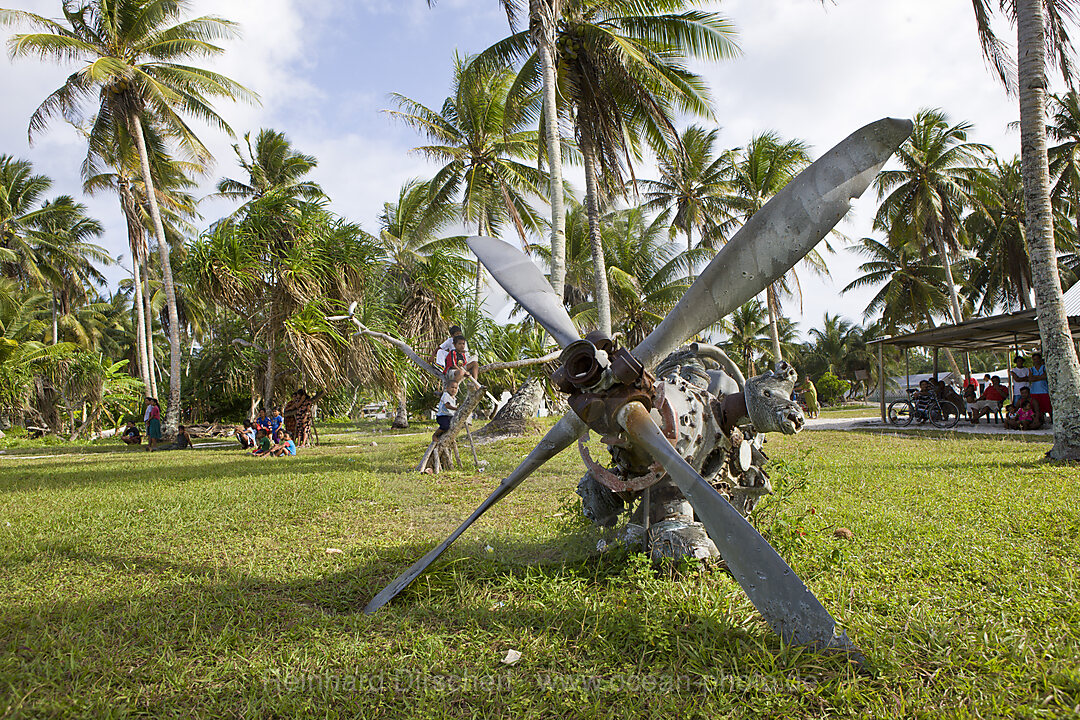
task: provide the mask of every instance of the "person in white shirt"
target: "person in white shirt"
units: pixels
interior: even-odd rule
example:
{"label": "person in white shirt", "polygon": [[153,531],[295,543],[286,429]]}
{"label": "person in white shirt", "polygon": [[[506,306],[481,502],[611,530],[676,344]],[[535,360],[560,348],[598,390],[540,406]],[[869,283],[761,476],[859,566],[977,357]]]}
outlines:
{"label": "person in white shirt", "polygon": [[[478,377],[478,359],[469,352],[467,342],[460,348],[455,348],[455,340],[459,337],[463,337],[461,328],[455,325],[450,327],[450,336],[438,347],[435,357],[435,364],[439,371],[443,373],[447,381],[453,380],[460,381],[466,373],[472,375],[475,381]],[[448,369],[447,363],[456,349],[464,356],[464,365],[460,364],[460,359],[454,363],[454,367]]]}
{"label": "person in white shirt", "polygon": [[1020,406],[1020,391],[1029,387],[1030,370],[1025,367],[1026,359],[1020,355],[1015,356],[1015,367],[1009,372],[1013,381],[1013,404],[1016,408]]}
{"label": "person in white shirt", "polygon": [[438,429],[433,436],[433,439],[437,438],[443,434],[449,429],[451,420],[457,409],[456,398],[459,383],[451,381],[446,384],[445,389],[441,396],[436,412],[436,420],[438,424]]}

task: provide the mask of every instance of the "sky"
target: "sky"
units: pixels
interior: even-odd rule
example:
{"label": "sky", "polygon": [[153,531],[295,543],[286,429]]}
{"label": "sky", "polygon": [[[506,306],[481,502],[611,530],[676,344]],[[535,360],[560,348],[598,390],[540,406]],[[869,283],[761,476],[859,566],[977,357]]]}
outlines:
{"label": "sky", "polygon": [[[239,136],[266,127],[285,132],[296,149],[315,156],[320,163],[310,176],[330,195],[333,210],[375,233],[383,203],[395,200],[404,180],[431,177],[435,167],[409,150],[422,143],[416,133],[387,114],[394,91],[437,109],[449,92],[453,55],[479,52],[511,32],[496,0],[441,0],[431,9],[425,0],[192,0],[193,15],[215,14],[240,23],[242,37],[222,43],[227,52],[204,65],[231,77],[260,94],[259,106],[219,102],[215,106]],[[1018,108],[983,61],[977,41],[970,0],[841,0],[823,5],[813,0],[729,0],[711,5],[735,23],[741,54],[734,60],[694,65],[711,86],[716,118],[684,120],[720,127],[720,146],[736,148],[766,129],[808,142],[814,158],[858,128],[881,117],[911,117],[922,108],[942,108],[953,120],[973,123],[972,140],[991,145],[1003,159],[1019,153],[1019,134],[1008,126],[1018,119]],[[54,179],[54,194],[66,193],[82,199],[107,229],[101,244],[122,263],[107,272],[113,283],[128,275],[127,235],[115,197],[82,198],[79,168],[85,152],[82,138],[60,120],[28,145],[27,122],[34,109],[76,67],[44,64],[34,59],[9,60],[0,58],[0,152],[31,160],[36,170]],[[840,241],[835,254],[825,254],[831,277],[801,273],[802,301],[786,300],[784,312],[798,322],[801,333],[821,324],[825,312],[860,322],[872,290],[839,293],[858,273],[859,258]],[[201,189],[207,196],[221,177],[243,178],[231,146],[236,139],[204,127],[199,134],[218,160]],[[871,218],[877,204],[872,188],[838,229],[852,240],[871,235]],[[8,6],[52,17],[59,15],[60,0],[30,0]],[[203,228],[234,209],[223,201],[209,200],[201,206]],[[497,316],[506,297],[493,292],[488,302]],[[639,178],[652,177],[648,161],[634,170]],[[567,177],[581,188],[581,170],[569,169]],[[1005,25],[1000,34],[1014,39],[1013,31]],[[0,27],[5,42],[14,29]]]}

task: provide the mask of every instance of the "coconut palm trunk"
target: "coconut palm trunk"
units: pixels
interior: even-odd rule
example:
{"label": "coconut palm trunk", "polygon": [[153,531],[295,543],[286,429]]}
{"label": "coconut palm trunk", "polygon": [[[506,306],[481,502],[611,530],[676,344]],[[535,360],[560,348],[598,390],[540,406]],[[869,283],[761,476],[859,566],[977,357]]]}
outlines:
{"label": "coconut palm trunk", "polygon": [[162,274],[169,320],[170,368],[170,395],[164,424],[166,434],[174,434],[179,424],[180,416],[181,378],[181,349],[179,331],[179,320],[175,288],[172,275],[169,246],[165,235],[156,197],[142,125],[137,111],[132,110],[128,119],[139,155],[144,184],[155,236],[159,249],[162,265]]}
{"label": "coconut palm trunk", "polygon": [[158,397],[157,374],[156,356],[154,348],[153,325],[152,295],[150,281],[150,271],[147,258],[148,248],[144,246],[141,251],[140,263],[142,268],[143,284],[143,301],[144,307],[147,362],[147,367],[150,383],[150,395],[154,398]]}
{"label": "coconut palm trunk", "polygon": [[128,232],[129,248],[131,250],[134,288],[135,331],[138,368],[144,387],[144,396],[152,396],[153,388],[151,380],[151,372],[147,347],[145,309],[144,305],[141,268],[142,262],[143,228],[137,219],[135,199],[126,180],[121,180],[120,191],[121,204]]}
{"label": "coconut palm trunk", "polygon": [[778,329],[778,316],[779,304],[775,286],[769,285],[766,289],[766,303],[769,319],[770,332],[774,362],[779,362],[783,360]]}
{"label": "coconut palm trunk", "polygon": [[561,139],[558,124],[557,92],[555,70],[555,47],[554,22],[559,13],[556,6],[560,0],[530,0],[530,19],[533,41],[538,49],[543,79],[543,96],[544,128],[548,159],[549,179],[549,195],[551,210],[551,267],[550,282],[557,297],[563,297],[566,270],[565,257],[565,217],[561,155]]}
{"label": "coconut palm trunk", "polygon": [[594,295],[598,316],[598,329],[610,337],[612,331],[610,298],[607,281],[605,260],[601,237],[597,174],[597,162],[592,144],[586,135],[582,134],[579,144],[584,159],[586,187],[586,207],[594,273]]}
{"label": "coconut palm trunk", "polygon": [[1021,140],[1021,157],[1026,213],[1025,229],[1030,257],[1040,332],[1053,407],[1054,442],[1047,456],[1055,460],[1080,460],[1080,365],[1072,339],[1062,297],[1053,232],[1045,110],[1047,80],[1045,22],[1043,0],[1018,0],[1016,5],[1019,59],[1019,93]]}

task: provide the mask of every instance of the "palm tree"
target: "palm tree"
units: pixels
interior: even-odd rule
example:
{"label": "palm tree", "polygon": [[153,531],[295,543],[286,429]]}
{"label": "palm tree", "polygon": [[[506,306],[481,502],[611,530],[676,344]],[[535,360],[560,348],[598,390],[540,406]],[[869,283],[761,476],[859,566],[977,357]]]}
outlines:
{"label": "palm tree", "polygon": [[112,259],[105,250],[89,241],[102,235],[104,230],[100,222],[88,216],[86,205],[76,202],[69,196],[61,196],[42,205],[48,216],[34,233],[33,261],[52,297],[52,343],[59,342],[58,326],[61,316],[70,316],[77,305],[84,305],[92,300],[92,285],[103,286],[106,281],[96,265],[111,265]]}
{"label": "palm tree", "polygon": [[[413,149],[443,165],[432,182],[449,196],[461,195],[461,215],[465,224],[475,223],[478,235],[495,235],[506,221],[512,222],[526,245],[526,231],[539,232],[541,223],[529,203],[530,198],[539,197],[547,176],[534,166],[521,162],[537,155],[538,132],[525,127],[530,119],[527,114],[515,111],[507,102],[507,94],[514,77],[507,69],[490,69],[455,54],[452,92],[438,112],[395,92],[392,96],[400,110],[390,112],[428,138],[432,144]],[[474,303],[480,305],[483,267],[477,263]]]}
{"label": "palm tree", "polygon": [[[1058,68],[1069,85],[1074,74],[1073,49],[1067,30],[1067,23],[1077,16],[1075,0],[999,0],[998,10],[1017,26],[1018,82],[1021,136],[1021,158],[1026,209],[1026,238],[1030,254],[1039,325],[1054,409],[1054,445],[1047,456],[1056,460],[1080,460],[1080,366],[1063,302],[1055,248],[1045,113],[1048,66]],[[990,23],[994,8],[987,0],[973,0],[979,35],[985,54],[998,61],[994,64],[1006,86],[1011,89],[1005,52]]]}
{"label": "palm tree", "polygon": [[972,212],[964,219],[964,228],[974,245],[974,265],[968,285],[975,299],[979,299],[979,312],[991,315],[997,307],[1020,307],[1026,310],[1031,308],[1031,267],[1024,236],[1025,217],[1022,182],[1019,157],[1007,163],[993,157],[989,166],[979,178],[974,188]]}
{"label": "palm tree", "polygon": [[[722,59],[736,54],[731,24],[716,12],[689,10],[687,0],[647,0],[613,3],[596,0],[565,0],[557,30],[557,85],[561,102],[560,113],[572,122],[585,167],[586,193],[599,328],[611,332],[611,311],[600,231],[601,201],[625,190],[627,171],[632,176],[632,158],[640,151],[638,138],[646,137],[655,145],[679,142],[672,118],[675,110],[710,118],[710,101],[702,79],[685,67],[689,59]],[[538,62],[528,33],[517,33],[483,52],[484,62],[525,60],[512,95],[536,92]]]}
{"label": "palm tree", "polygon": [[895,155],[903,168],[881,172],[875,181],[880,204],[874,223],[875,230],[884,230],[899,221],[917,230],[913,238],[923,253],[935,252],[945,274],[953,324],[963,320],[950,257],[961,250],[961,219],[964,209],[970,204],[974,183],[980,172],[981,162],[991,149],[984,145],[966,141],[972,124],[964,122],[951,125],[948,117],[942,110],[927,110],[919,111],[913,120],[914,130]]}
{"label": "palm tree", "polygon": [[865,308],[864,317],[872,317],[880,313],[882,327],[893,334],[902,328],[934,327],[933,315],[948,315],[949,301],[944,285],[946,281],[943,268],[924,257],[909,243],[903,240],[899,227],[886,243],[866,237],[852,249],[869,259],[858,268],[864,274],[847,285],[841,292],[869,286],[883,286]]}
{"label": "palm tree", "polygon": [[41,280],[40,272],[34,262],[34,232],[49,220],[51,214],[65,211],[62,206],[39,205],[53,183],[46,175],[34,175],[31,162],[0,153],[0,260],[3,276],[17,278],[25,289],[28,282]]}
{"label": "palm tree", "polygon": [[604,220],[602,231],[609,284],[612,289],[612,306],[616,327],[630,347],[637,345],[657,326],[685,293],[691,282],[691,272],[696,263],[705,257],[704,251],[681,252],[668,241],[670,213],[666,212],[649,221],[642,206],[612,213]]}
{"label": "palm tree", "polygon": [[187,59],[212,56],[224,52],[213,41],[235,35],[235,23],[213,16],[183,19],[190,4],[185,0],[93,0],[79,5],[76,0],[62,0],[63,21],[56,21],[25,11],[0,9],[0,23],[26,24],[44,32],[15,35],[8,44],[12,57],[37,56],[65,63],[73,60],[82,64],[59,89],[50,94],[31,117],[29,131],[31,141],[56,116],[79,118],[84,103],[97,91],[98,107],[88,140],[89,156],[102,155],[120,130],[129,133],[139,154],[155,238],[159,249],[169,315],[170,363],[170,395],[165,428],[175,431],[180,411],[181,354],[179,323],[168,245],[159,211],[143,125],[156,123],[190,155],[208,162],[210,153],[181,117],[183,112],[231,133],[228,125],[209,105],[209,97],[256,100],[256,96],[241,85],[220,74],[179,62]]}
{"label": "palm tree", "polygon": [[742,359],[748,378],[756,375],[754,356],[768,351],[770,343],[768,332],[769,321],[764,303],[755,298],[737,309],[728,319],[728,339],[726,345],[733,354]]}
{"label": "palm tree", "polygon": [[727,154],[717,155],[715,151],[718,129],[708,130],[692,124],[680,134],[678,146],[663,145],[656,149],[659,180],[643,180],[638,183],[645,195],[646,209],[653,211],[674,209],[675,213],[671,226],[672,233],[679,230],[686,236],[687,252],[692,251],[694,229],[701,231],[708,225],[717,223],[728,214],[722,198],[728,193],[727,169],[732,164]]}
{"label": "palm tree", "polygon": [[[383,274],[382,294],[388,308],[385,314],[399,335],[433,352],[449,328],[445,318],[459,306],[465,279],[476,270],[474,263],[464,258],[465,246],[462,238],[441,238],[441,232],[454,218],[454,206],[434,184],[412,180],[402,185],[396,202],[385,204],[379,219],[381,227],[379,236]],[[399,400],[394,427],[407,427],[406,382],[410,382],[410,363],[406,363],[392,387]]]}
{"label": "palm tree", "polygon": [[1069,204],[1075,219],[1072,234],[1074,238],[1080,231],[1080,97],[1074,89],[1062,95],[1049,95],[1051,119],[1048,128],[1049,138],[1058,143],[1048,150],[1049,168],[1053,184],[1051,195],[1054,204],[1064,201]]}
{"label": "palm tree", "polygon": [[[736,222],[745,223],[810,162],[808,147],[802,140],[783,140],[777,133],[770,131],[753,136],[746,148],[729,153],[729,191],[721,202]],[[766,287],[766,309],[768,313],[773,357],[777,362],[783,358],[777,323],[781,310],[781,297],[786,294],[798,294],[799,280],[794,269]],[[816,251],[812,251],[803,261],[817,272],[827,274],[824,262]],[[720,237],[727,235],[722,224],[714,233]]]}

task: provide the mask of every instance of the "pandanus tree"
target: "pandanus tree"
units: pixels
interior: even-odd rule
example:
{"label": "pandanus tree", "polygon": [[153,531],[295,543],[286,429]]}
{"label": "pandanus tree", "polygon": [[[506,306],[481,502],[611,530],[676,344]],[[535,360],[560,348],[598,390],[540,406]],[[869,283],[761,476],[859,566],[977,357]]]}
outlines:
{"label": "pandanus tree", "polygon": [[259,133],[253,147],[249,132],[244,135],[246,154],[239,144],[233,146],[240,165],[248,177],[240,179],[222,179],[217,186],[220,196],[246,201],[232,216],[242,227],[241,237],[253,237],[258,249],[252,256],[265,265],[265,272],[258,272],[257,268],[249,268],[255,275],[265,275],[265,296],[260,292],[260,300],[266,302],[266,323],[260,328],[259,333],[265,346],[267,360],[264,372],[263,399],[268,412],[273,405],[275,382],[277,372],[276,361],[281,334],[282,305],[286,301],[284,275],[290,269],[283,264],[306,242],[304,222],[325,198],[321,188],[306,176],[317,164],[315,157],[295,151],[283,133],[264,128]]}
{"label": "pandanus tree", "polygon": [[[601,213],[606,200],[621,194],[633,176],[632,159],[639,156],[641,137],[646,137],[654,146],[679,143],[673,121],[676,111],[711,118],[710,96],[701,77],[686,68],[691,59],[718,60],[735,55],[734,31],[727,19],[715,12],[694,9],[684,0],[640,0],[636,2],[607,2],[599,0],[564,0],[555,30],[556,74],[560,114],[571,123],[585,167],[586,196],[599,329],[611,333],[612,318],[600,230]],[[542,82],[541,64],[529,33],[517,33],[484,51],[481,62],[523,62],[512,95],[534,94]]]}
{"label": "pandanus tree", "polygon": [[130,133],[139,157],[154,234],[161,257],[161,272],[168,304],[170,356],[170,396],[165,421],[166,429],[175,430],[180,414],[181,353],[180,328],[168,244],[157,201],[145,136],[145,125],[154,124],[189,156],[208,162],[210,153],[183,118],[188,115],[231,133],[228,125],[209,104],[212,97],[255,101],[255,94],[224,75],[185,63],[189,60],[211,57],[224,52],[214,41],[236,35],[236,24],[213,15],[186,19],[189,3],[183,0],[62,0],[63,19],[55,20],[20,10],[0,9],[0,23],[29,25],[39,32],[14,35],[8,46],[13,57],[35,56],[63,63],[75,62],[81,64],[62,85],[45,99],[30,118],[29,133],[31,141],[58,115],[79,123],[88,104],[95,104],[96,114],[88,136],[89,156],[100,155],[115,133],[111,128],[122,125]]}
{"label": "pandanus tree", "polygon": [[[529,202],[540,198],[547,181],[546,174],[527,161],[537,156],[538,132],[528,127],[531,118],[524,110],[530,100],[518,98],[516,103],[508,103],[507,94],[514,77],[506,68],[488,68],[455,54],[451,94],[437,111],[398,93],[391,95],[399,109],[390,113],[426,137],[431,143],[413,150],[442,165],[432,183],[449,197],[459,197],[461,218],[466,227],[475,227],[478,235],[497,235],[504,226],[513,225],[523,244],[527,244],[527,232],[538,233],[543,224]],[[479,306],[482,287],[482,266],[477,262],[474,301]]]}

